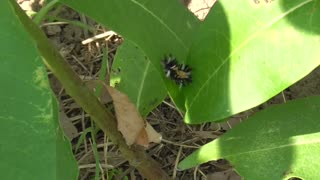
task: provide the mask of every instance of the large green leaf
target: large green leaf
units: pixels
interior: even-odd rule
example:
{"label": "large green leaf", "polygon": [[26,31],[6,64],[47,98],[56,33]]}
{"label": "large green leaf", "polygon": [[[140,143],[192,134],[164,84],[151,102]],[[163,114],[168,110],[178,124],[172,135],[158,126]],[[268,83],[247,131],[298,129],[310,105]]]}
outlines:
{"label": "large green leaf", "polygon": [[[178,58],[179,62],[184,62],[186,58],[195,33],[194,33],[200,22],[177,0],[164,0],[158,1],[154,0],[150,1],[142,0],[97,0],[93,2],[85,0],[61,0],[61,2],[83,13],[118,33],[138,46],[144,52],[151,62],[161,75],[163,79],[166,79],[162,69],[163,68],[160,62],[164,57],[166,55],[171,54]],[[173,81],[167,80],[165,82],[171,96],[179,107],[183,109],[184,107],[184,99],[177,86]],[[164,88],[159,85],[157,86],[161,89]]]}
{"label": "large green leaf", "polygon": [[237,126],[216,140],[207,144],[188,157],[179,164],[180,168],[184,169],[192,167],[210,160],[216,160],[222,158],[229,160],[236,170],[246,179],[257,179],[261,180],[276,179],[281,179],[296,176],[306,180],[319,178],[320,156],[318,155],[320,151],[320,125],[319,121],[320,113],[320,97],[309,97],[304,99],[296,100],[280,105],[276,105],[266,109],[258,113]]}
{"label": "large green leaf", "polygon": [[167,94],[164,83],[161,77],[158,72],[154,67],[149,60],[139,48],[129,41],[125,41],[118,49],[112,66],[112,70],[110,78],[110,82],[112,86],[114,86],[119,90],[127,94],[130,99],[136,106],[142,116],[145,116],[163,100]]}
{"label": "large green leaf", "polygon": [[0,96],[1,101],[0,108],[0,118],[1,122],[0,129],[0,166],[2,179],[76,179],[78,174],[77,165],[71,151],[70,142],[64,136],[59,126],[57,102],[52,93],[49,86],[46,69],[29,34],[24,29],[24,27],[19,18],[26,19],[27,17],[13,0],[11,1],[0,1],[0,23],[1,27],[0,40],[1,53],[0,56],[0,83],[1,81]]}
{"label": "large green leaf", "polygon": [[320,0],[281,0],[266,2],[261,0],[257,5],[253,0],[238,1],[220,0],[213,7],[200,29],[191,48],[187,62],[193,67],[193,84],[184,90],[187,110],[185,121],[189,123],[199,123],[207,121],[216,121],[255,106],[267,100],[306,75],[320,64]]}

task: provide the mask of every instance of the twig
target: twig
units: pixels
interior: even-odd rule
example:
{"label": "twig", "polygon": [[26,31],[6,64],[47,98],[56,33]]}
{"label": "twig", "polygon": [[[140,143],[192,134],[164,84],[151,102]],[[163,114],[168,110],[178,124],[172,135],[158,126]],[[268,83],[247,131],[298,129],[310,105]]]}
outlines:
{"label": "twig", "polygon": [[163,142],[174,145],[188,148],[193,148],[197,149],[200,147],[194,146],[181,144],[173,142],[168,140],[162,139]]}
{"label": "twig", "polygon": [[34,41],[34,43],[39,53],[43,58],[44,62],[62,84],[67,92],[90,116],[95,122],[106,134],[114,144],[118,146],[124,157],[147,179],[169,179],[169,177],[166,173],[156,161],[146,154],[143,148],[138,146],[128,146],[125,141],[122,135],[117,128],[117,121],[110,111],[101,103],[93,93],[78,76],[72,69],[69,64],[65,61],[61,55],[51,43],[44,34],[21,9],[13,0],[12,3],[14,10],[27,32]]}
{"label": "twig", "polygon": [[198,167],[200,166],[196,166],[194,170],[193,177],[194,180],[197,180],[197,175]]}
{"label": "twig", "polygon": [[84,45],[90,43],[99,39],[100,39],[110,36],[116,35],[116,33],[112,31],[108,31],[106,32],[101,34],[95,35],[95,36],[82,41],[83,46]]}
{"label": "twig", "polygon": [[182,146],[180,146],[177,156],[177,157],[175,161],[174,171],[173,174],[172,178],[175,179],[176,177],[177,169],[181,154],[182,150]]}
{"label": "twig", "polygon": [[[79,169],[80,169],[95,168],[96,166],[96,164],[85,164],[83,165],[79,165]],[[109,165],[101,164],[102,167],[105,168],[113,169],[114,167],[111,165]]]}
{"label": "twig", "polygon": [[286,103],[286,98],[284,92],[283,91],[281,92],[283,99],[284,103]]}

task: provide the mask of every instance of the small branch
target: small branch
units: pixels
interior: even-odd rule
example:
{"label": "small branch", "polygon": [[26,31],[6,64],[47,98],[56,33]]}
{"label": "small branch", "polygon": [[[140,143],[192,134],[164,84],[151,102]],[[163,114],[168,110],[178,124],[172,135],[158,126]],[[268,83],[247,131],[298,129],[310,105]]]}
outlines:
{"label": "small branch", "polygon": [[73,97],[76,102],[88,113],[95,122],[105,133],[109,137],[113,143],[117,145],[125,158],[129,161],[132,166],[136,167],[143,176],[148,179],[169,179],[169,176],[162,170],[160,165],[156,161],[146,154],[142,147],[134,146],[128,146],[125,141],[121,133],[117,129],[117,123],[115,118],[100,102],[92,92],[72,69],[46,37],[44,33],[31,21],[15,2],[15,0],[10,0],[11,3],[17,15],[27,31],[33,39],[36,46],[46,65],[60,81],[69,95]]}

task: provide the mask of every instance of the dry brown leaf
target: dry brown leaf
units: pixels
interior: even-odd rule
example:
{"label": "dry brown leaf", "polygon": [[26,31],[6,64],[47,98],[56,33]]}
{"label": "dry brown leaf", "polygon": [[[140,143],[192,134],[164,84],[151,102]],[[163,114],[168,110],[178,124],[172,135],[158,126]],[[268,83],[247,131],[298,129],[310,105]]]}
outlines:
{"label": "dry brown leaf", "polygon": [[[103,88],[102,87],[101,92],[99,98],[102,103],[106,104],[112,101],[112,99],[107,91]],[[95,91],[95,89],[99,83],[99,81],[94,80],[86,82],[87,87],[92,90]]]}
{"label": "dry brown leaf", "polygon": [[61,126],[63,129],[66,136],[71,140],[76,137],[78,136],[78,131],[74,125],[73,125],[71,121],[63,111],[60,111],[60,118]]}
{"label": "dry brown leaf", "polygon": [[156,132],[149,124],[145,122],[139,113],[135,106],[130,100],[128,96],[113,88],[107,85],[107,89],[111,96],[112,97],[116,115],[118,123],[118,130],[121,132],[125,139],[127,144],[131,145],[135,143],[147,147],[150,142],[160,142],[162,136]]}
{"label": "dry brown leaf", "polygon": [[144,127],[144,122],[142,118],[138,112],[137,111],[135,107],[130,101],[128,97],[124,94],[113,88],[108,86],[107,89],[111,96],[112,97],[115,110],[118,123],[118,130],[121,132],[125,139],[128,145],[130,145],[134,144],[137,138],[141,131]]}
{"label": "dry brown leaf", "polygon": [[146,127],[145,127],[148,137],[149,144],[151,142],[157,143],[160,143],[162,138],[162,137],[159,133],[155,131],[153,127],[147,122],[146,123]]}
{"label": "dry brown leaf", "polygon": [[137,138],[135,143],[141,145],[145,147],[147,147],[149,143],[148,140],[148,135],[145,129],[146,128],[142,128],[142,129],[139,134]]}
{"label": "dry brown leaf", "polygon": [[147,122],[145,122],[146,126],[145,124],[146,127],[142,129],[138,136],[136,140],[136,144],[142,145],[143,146],[147,148],[150,142],[159,143],[161,142],[162,136],[154,130],[152,126]]}

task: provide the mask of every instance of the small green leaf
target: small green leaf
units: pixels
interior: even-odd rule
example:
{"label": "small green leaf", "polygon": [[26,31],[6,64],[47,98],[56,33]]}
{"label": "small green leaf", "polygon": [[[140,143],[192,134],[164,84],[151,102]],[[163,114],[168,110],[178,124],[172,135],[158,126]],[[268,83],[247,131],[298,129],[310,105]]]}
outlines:
{"label": "small green leaf", "polygon": [[0,20],[1,30],[0,37],[1,41],[0,45],[1,49],[0,60],[0,83],[1,81],[0,96],[1,101],[0,108],[0,134],[1,138],[0,145],[0,166],[2,179],[77,179],[78,170],[77,165],[72,153],[69,140],[63,134],[59,126],[57,101],[54,97],[49,85],[46,69],[35,47],[34,43],[29,35],[25,30],[19,18],[26,19],[28,18],[18,6],[14,0],[0,2]]}
{"label": "small green leaf", "polygon": [[276,179],[282,179],[295,176],[304,179],[315,179],[319,178],[319,166],[320,157],[318,154],[320,151],[320,124],[318,120],[320,116],[320,96],[316,97],[310,97],[298,100],[294,100],[282,105],[275,105],[258,113],[237,126],[219,138],[205,145],[182,161],[178,166],[182,169],[186,169],[211,160],[216,160],[222,158],[229,160],[238,173],[246,179],[257,179],[261,180]]}
{"label": "small green leaf", "polygon": [[167,94],[164,82],[158,72],[151,63],[150,61],[139,48],[129,41],[125,41],[118,49],[112,66],[112,70],[110,78],[111,85],[115,87],[119,90],[128,95],[129,99],[135,104],[142,116],[146,116],[151,110],[161,103]]}
{"label": "small green leaf", "polygon": [[169,80],[166,80],[161,62],[166,55],[171,54],[176,57],[180,63],[185,62],[196,30],[199,25],[199,21],[194,15],[190,13],[184,5],[177,0],[164,0],[158,1],[154,0],[150,1],[140,0],[96,0],[93,4],[91,1],[83,0],[62,0],[60,1],[80,12],[85,14],[100,23],[104,25],[123,36],[127,40],[129,40],[138,46],[149,59],[155,68],[165,81],[168,90],[171,96],[180,109],[184,109],[184,98],[182,93],[178,90],[178,86],[173,82]]}
{"label": "small green leaf", "polygon": [[320,64],[320,0],[281,0],[266,2],[261,0],[257,5],[254,0],[236,1],[220,0],[213,7],[200,29],[190,50],[188,62],[193,68],[193,84],[184,90],[186,101],[186,115],[185,122],[190,123],[199,123],[209,121],[216,121],[253,107],[264,102],[305,76]]}

